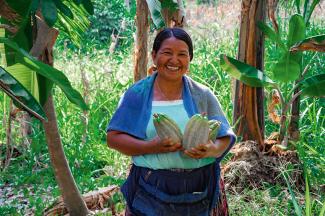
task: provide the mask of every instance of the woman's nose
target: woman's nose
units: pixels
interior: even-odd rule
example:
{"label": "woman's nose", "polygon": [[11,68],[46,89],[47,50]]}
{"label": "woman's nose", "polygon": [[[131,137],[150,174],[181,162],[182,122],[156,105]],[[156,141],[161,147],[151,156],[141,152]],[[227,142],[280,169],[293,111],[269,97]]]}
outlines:
{"label": "woman's nose", "polygon": [[173,56],[172,54],[170,61],[174,63],[178,63],[178,56],[174,54]]}

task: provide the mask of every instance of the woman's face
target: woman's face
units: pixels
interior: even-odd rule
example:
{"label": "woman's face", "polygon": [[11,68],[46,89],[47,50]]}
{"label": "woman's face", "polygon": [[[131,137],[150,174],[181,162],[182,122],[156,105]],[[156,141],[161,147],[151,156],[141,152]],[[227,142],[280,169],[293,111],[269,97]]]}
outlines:
{"label": "woman's face", "polygon": [[165,79],[171,81],[181,80],[183,75],[188,71],[190,60],[189,50],[188,46],[185,42],[174,37],[172,37],[163,41],[160,48],[157,52],[153,51],[152,54],[153,61],[157,68],[158,73],[160,77]]}

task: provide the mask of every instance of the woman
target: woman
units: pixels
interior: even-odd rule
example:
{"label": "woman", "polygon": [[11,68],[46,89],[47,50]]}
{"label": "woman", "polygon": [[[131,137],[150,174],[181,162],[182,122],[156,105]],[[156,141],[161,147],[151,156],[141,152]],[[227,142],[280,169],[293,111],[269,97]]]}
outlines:
{"label": "woman", "polygon": [[[179,215],[183,216],[188,215],[198,216],[203,215],[210,215],[216,204],[219,191],[220,161],[232,146],[235,141],[235,137],[220,107],[218,100],[208,88],[194,81],[187,76],[190,62],[193,58],[193,45],[190,37],[183,29],[175,28],[167,28],[157,34],[153,44],[152,57],[156,70],[151,76],[136,83],[127,90],[122,97],[118,107],[107,128],[107,142],[109,147],[132,157],[133,164],[128,177],[121,189],[127,203],[126,215],[147,215],[151,216],[160,215]],[[176,121],[183,133],[186,124],[190,117],[198,113],[206,113],[209,119],[215,119],[222,122],[216,142],[201,143],[198,147],[187,150],[183,149],[181,143],[173,142],[169,139],[161,139],[157,136],[152,120],[153,113],[164,113]]]}

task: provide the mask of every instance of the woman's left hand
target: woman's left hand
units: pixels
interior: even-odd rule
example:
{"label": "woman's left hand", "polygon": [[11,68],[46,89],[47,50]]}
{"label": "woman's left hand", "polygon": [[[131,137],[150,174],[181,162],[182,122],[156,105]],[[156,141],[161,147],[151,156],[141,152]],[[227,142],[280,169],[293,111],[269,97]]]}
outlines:
{"label": "woman's left hand", "polygon": [[195,147],[184,151],[185,154],[192,158],[198,159],[210,157],[220,157],[225,151],[229,144],[230,139],[228,138],[230,137],[223,137],[225,138],[217,139],[214,144],[213,141],[209,140],[209,142],[205,144],[199,144],[199,145]]}

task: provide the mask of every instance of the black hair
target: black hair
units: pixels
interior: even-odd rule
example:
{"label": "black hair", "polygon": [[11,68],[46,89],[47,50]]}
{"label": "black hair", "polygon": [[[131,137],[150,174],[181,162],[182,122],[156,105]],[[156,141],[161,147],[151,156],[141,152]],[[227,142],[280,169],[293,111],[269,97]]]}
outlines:
{"label": "black hair", "polygon": [[156,35],[153,45],[153,51],[157,53],[161,46],[164,40],[168,39],[169,38],[174,37],[185,42],[187,45],[189,49],[190,60],[194,59],[193,58],[193,46],[191,38],[188,33],[184,30],[180,28],[165,28]]}

